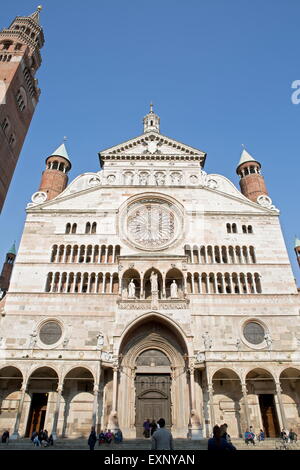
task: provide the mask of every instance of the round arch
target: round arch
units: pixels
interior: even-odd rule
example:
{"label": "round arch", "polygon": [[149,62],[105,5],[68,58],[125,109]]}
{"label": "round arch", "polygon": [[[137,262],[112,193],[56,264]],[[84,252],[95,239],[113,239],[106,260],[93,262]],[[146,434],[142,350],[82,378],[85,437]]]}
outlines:
{"label": "round arch", "polygon": [[189,350],[185,332],[183,331],[182,327],[175,322],[175,321],[160,313],[154,312],[148,312],[135,319],[127,325],[120,337],[118,349],[118,354],[121,355],[122,353],[123,346],[127,341],[130,334],[141,325],[145,324],[151,321],[163,324],[172,331],[178,339],[184,353],[191,356],[192,352],[189,354]]}

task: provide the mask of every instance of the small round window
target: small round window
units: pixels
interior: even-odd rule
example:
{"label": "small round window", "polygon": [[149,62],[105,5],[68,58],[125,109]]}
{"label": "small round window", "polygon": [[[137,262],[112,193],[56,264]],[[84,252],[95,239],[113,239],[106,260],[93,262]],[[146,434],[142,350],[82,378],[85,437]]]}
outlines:
{"label": "small round window", "polygon": [[58,342],[62,335],[62,329],[60,325],[57,322],[53,321],[49,321],[42,326],[39,333],[40,339],[44,344],[49,345],[56,344],[54,343]]}
{"label": "small round window", "polygon": [[244,336],[247,341],[252,344],[257,345],[262,343],[264,339],[265,333],[264,329],[259,323],[253,322],[248,322],[245,326],[243,330]]}

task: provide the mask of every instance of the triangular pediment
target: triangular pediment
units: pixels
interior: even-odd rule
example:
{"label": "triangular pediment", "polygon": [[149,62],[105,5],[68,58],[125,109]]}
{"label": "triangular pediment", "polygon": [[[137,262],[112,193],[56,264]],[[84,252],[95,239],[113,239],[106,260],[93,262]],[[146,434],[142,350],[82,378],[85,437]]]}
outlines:
{"label": "triangular pediment", "polygon": [[136,155],[152,157],[151,155],[155,156],[162,155],[166,156],[170,155],[186,157],[187,159],[191,158],[199,161],[204,164],[206,153],[198,149],[182,143],[174,139],[155,132],[149,132],[109,148],[103,150],[99,152],[100,161],[102,166],[103,162],[107,160],[122,158],[122,160],[128,156],[128,157]]}

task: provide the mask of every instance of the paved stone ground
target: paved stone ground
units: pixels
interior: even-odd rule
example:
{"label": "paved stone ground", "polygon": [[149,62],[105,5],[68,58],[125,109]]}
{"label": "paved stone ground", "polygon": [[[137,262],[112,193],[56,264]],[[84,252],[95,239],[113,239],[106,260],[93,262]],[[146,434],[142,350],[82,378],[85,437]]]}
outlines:
{"label": "paved stone ground", "polygon": [[[46,447],[34,447],[30,439],[21,439],[14,441],[10,441],[9,444],[0,444],[0,450],[34,450],[38,451],[57,450],[88,450],[87,439],[60,439],[56,440],[54,446]],[[120,444],[113,444],[108,445],[104,444],[99,445],[97,443],[94,450],[103,450],[107,451],[114,450],[122,450],[126,451],[131,450],[151,450],[150,440],[142,439],[129,439]],[[246,450],[250,451],[255,450],[285,450],[285,449],[282,443],[279,439],[266,439],[263,443],[256,442],[255,447],[251,444],[247,445],[243,439],[233,439],[232,442],[238,450]],[[207,450],[207,439],[203,439],[199,441],[194,441],[186,439],[175,439],[174,444],[175,450]],[[300,450],[300,442],[288,445],[287,450]]]}

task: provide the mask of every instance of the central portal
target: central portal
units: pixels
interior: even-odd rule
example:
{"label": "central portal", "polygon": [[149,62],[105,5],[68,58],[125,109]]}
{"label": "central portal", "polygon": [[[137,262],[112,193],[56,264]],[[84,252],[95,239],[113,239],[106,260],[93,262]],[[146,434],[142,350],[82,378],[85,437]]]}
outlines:
{"label": "central portal", "polygon": [[167,428],[171,428],[171,414],[170,391],[170,375],[154,375],[138,374],[136,377],[136,429],[137,437],[139,438],[143,437],[143,424],[146,419],[157,421],[161,418],[165,419]]}
{"label": "central portal", "polygon": [[156,423],[160,418],[164,418],[166,422],[166,427],[170,428],[172,424],[171,421],[171,390],[170,367],[170,362],[167,356],[161,351],[154,349],[150,349],[141,353],[137,359],[136,365],[137,371],[135,382],[136,394],[136,434],[138,438],[143,437],[143,422],[149,418],[150,422],[155,419]]}
{"label": "central portal", "polygon": [[131,438],[143,438],[143,424],[147,419],[156,421],[162,418],[166,421],[166,427],[172,430],[173,437],[186,437],[191,409],[189,387],[189,381],[186,373],[188,352],[184,338],[176,324],[160,314],[152,313],[144,316],[132,325],[124,335],[119,350],[119,354],[122,358],[118,388],[118,413],[119,425],[122,430],[123,434]]}

